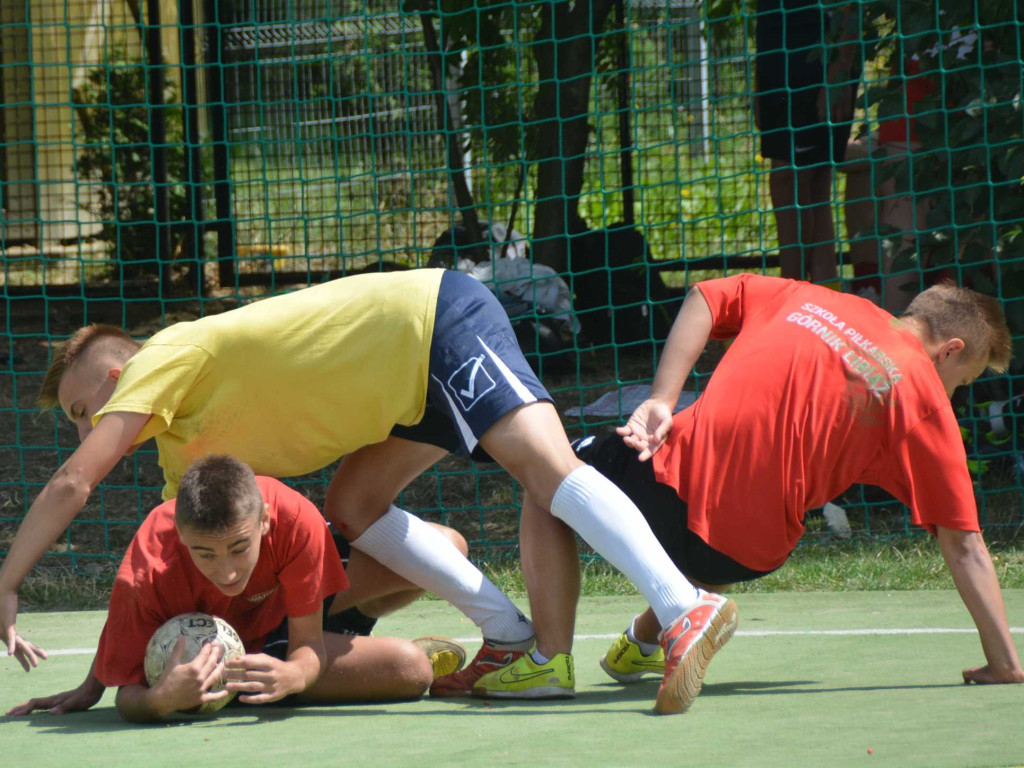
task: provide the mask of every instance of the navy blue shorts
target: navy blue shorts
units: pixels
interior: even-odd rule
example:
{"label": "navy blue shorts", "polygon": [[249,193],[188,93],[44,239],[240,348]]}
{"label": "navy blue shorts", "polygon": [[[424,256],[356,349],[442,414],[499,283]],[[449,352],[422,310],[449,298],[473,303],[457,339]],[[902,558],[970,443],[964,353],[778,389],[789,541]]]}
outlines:
{"label": "navy blue shorts", "polygon": [[475,278],[456,271],[445,271],[440,284],[430,352],[427,408],[424,417],[418,424],[410,426],[396,425],[390,433],[397,437],[438,446],[450,452],[471,455],[478,460],[490,459],[478,447],[480,437],[499,419],[521,405],[552,399],[531,369],[520,348],[506,313],[491,291]]}
{"label": "navy blue shorts", "polygon": [[593,466],[622,490],[641,511],[657,539],[676,566],[687,577],[709,585],[723,585],[756,579],[769,573],[750,569],[712,548],[688,528],[687,506],[670,486],[658,482],[655,478],[651,461],[640,462],[636,451],[626,445],[617,433],[612,432],[575,441],[572,446],[579,459]]}

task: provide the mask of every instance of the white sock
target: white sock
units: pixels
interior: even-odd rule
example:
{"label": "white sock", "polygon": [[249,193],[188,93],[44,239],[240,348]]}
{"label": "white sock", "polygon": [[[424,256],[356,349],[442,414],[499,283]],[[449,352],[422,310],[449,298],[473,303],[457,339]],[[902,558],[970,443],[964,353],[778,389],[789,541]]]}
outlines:
{"label": "white sock", "polygon": [[532,624],[500,590],[491,582],[439,531],[417,517],[392,505],[386,514],[365,530],[361,536],[351,542],[351,546],[365,553],[417,586],[435,593],[458,608],[480,628],[485,638],[505,643],[519,642],[534,636]]}
{"label": "white sock", "polygon": [[551,512],[575,530],[590,546],[634,583],[652,607],[662,627],[666,627],[699,599],[699,592],[679,571],[658,542],[642,514],[625,494],[592,466],[586,465],[575,469],[559,486],[552,501]]}
{"label": "white sock", "polygon": [[649,656],[659,648],[659,643],[650,643],[638,640],[635,634],[635,623],[638,617],[634,617],[625,633],[628,639],[637,645],[644,656]]}

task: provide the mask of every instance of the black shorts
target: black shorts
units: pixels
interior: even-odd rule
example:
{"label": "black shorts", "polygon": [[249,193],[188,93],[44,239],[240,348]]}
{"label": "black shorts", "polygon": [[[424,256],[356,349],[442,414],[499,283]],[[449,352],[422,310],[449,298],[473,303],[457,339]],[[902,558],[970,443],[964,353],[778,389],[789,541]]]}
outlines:
{"label": "black shorts", "polygon": [[[825,73],[819,46],[794,51],[772,50],[757,53],[756,60],[758,109],[760,128],[760,156],[803,167],[825,163],[840,163],[844,161],[852,126],[851,122],[831,123],[818,117],[818,102],[825,83]],[[853,99],[855,89],[850,89],[849,99]]]}
{"label": "black shorts", "polygon": [[526,361],[504,309],[488,288],[471,276],[449,270],[443,275],[439,289],[430,351],[427,408],[423,420],[412,426],[395,425],[390,434],[406,439],[438,446],[450,452],[471,455],[478,460],[489,459],[478,447],[479,438],[503,416],[523,404],[552,399]]}
{"label": "black shorts", "polygon": [[622,490],[634,502],[646,519],[654,534],[673,562],[686,577],[710,585],[722,585],[755,579],[770,573],[752,570],[712,548],[687,527],[687,506],[670,486],[660,483],[655,479],[651,461],[640,462],[636,451],[626,446],[621,437],[613,432],[576,441],[572,444],[578,458],[593,466]]}
{"label": "black shorts", "polygon": [[[336,595],[332,595],[323,601],[323,632],[328,633],[343,634],[359,636],[369,636],[377,620],[364,615],[354,607],[334,615],[328,615],[328,611]],[[286,658],[288,646],[288,621],[287,616],[276,629],[267,636],[261,652],[282,660]],[[348,540],[336,533],[331,532],[343,564],[347,566],[351,549]]]}

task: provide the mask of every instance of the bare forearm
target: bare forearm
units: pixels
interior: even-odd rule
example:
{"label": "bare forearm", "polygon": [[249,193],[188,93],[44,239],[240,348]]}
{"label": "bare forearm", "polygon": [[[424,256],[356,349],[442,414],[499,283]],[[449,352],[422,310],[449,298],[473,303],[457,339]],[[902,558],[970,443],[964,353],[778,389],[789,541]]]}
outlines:
{"label": "bare forearm", "polygon": [[16,591],[30,570],[82,509],[92,489],[90,485],[62,467],[47,484],[33,503],[21,524],[0,570],[0,591]]}
{"label": "bare forearm", "polygon": [[940,541],[944,558],[951,572],[956,587],[978,630],[986,660],[993,671],[1003,675],[1012,675],[1020,672],[1020,665],[1010,631],[1000,587],[991,559],[979,533],[944,532],[940,530]]}
{"label": "bare forearm", "polygon": [[98,701],[105,691],[105,687],[95,675],[96,658],[95,656],[86,677],[83,682],[79,687],[82,692],[94,697]]}
{"label": "bare forearm", "polygon": [[308,688],[318,680],[324,668],[325,656],[321,646],[319,653],[313,645],[302,645],[290,651],[286,662],[294,671],[294,690],[290,690],[289,693],[300,693]]}
{"label": "bare forearm", "polygon": [[709,306],[699,289],[691,289],[674,323],[666,343],[652,386],[651,397],[667,403],[671,406],[675,405],[686,379],[704,349],[711,334],[713,319]]}
{"label": "bare forearm", "polygon": [[125,721],[136,723],[150,723],[159,721],[174,711],[173,707],[162,701],[158,690],[139,684],[119,687],[116,699],[116,705],[118,712]]}
{"label": "bare forearm", "polygon": [[149,414],[119,413],[106,414],[85,438],[80,446],[53,476],[33,503],[21,525],[0,572],[0,592],[14,592],[34,565],[83,508],[94,487],[99,484],[131,445],[149,418]]}

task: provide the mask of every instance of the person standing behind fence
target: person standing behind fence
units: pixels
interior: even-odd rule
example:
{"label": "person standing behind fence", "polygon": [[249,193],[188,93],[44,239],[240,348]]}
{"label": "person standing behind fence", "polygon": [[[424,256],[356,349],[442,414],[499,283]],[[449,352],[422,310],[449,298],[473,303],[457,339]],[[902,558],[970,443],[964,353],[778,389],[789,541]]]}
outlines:
{"label": "person standing behind fence", "polygon": [[858,17],[852,8],[836,6],[829,12],[816,0],[757,0],[754,121],[760,132],[760,156],[771,160],[769,185],[778,234],[781,276],[833,284],[837,279],[835,232],[831,209],[834,164],[844,161],[859,73]]}
{"label": "person standing behind fence", "polygon": [[[915,114],[923,100],[934,94],[939,86],[934,74],[929,74],[945,50],[952,49],[958,62],[968,60],[974,53],[979,41],[979,32],[953,27],[945,44],[937,43],[922,54],[914,54],[900,61],[891,74],[891,81],[902,94],[897,113],[881,117],[877,132],[848,142],[847,161],[841,168],[846,174],[845,217],[850,256],[854,272],[853,291],[896,313],[907,306],[923,280],[923,271],[928,266],[924,248],[928,213],[934,203],[929,196],[916,194],[914,157],[940,148],[923,146],[917,131]],[[915,256],[916,269],[896,268],[897,258]],[[935,282],[942,277],[941,270],[926,281]],[[897,174],[904,180],[898,185]]]}

